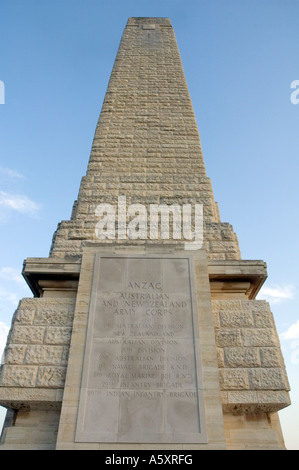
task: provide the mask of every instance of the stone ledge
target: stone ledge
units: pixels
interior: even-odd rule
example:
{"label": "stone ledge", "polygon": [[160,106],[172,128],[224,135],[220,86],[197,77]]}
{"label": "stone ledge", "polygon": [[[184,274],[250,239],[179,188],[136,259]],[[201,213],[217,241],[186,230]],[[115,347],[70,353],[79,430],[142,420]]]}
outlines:
{"label": "stone ledge", "polygon": [[12,409],[32,409],[55,410],[60,410],[63,396],[63,389],[58,389],[26,388],[19,389],[14,387],[0,387],[0,402],[1,406]]}
{"label": "stone ledge", "polygon": [[249,299],[254,299],[265,281],[267,277],[267,271],[266,262],[259,260],[216,260],[210,259],[209,262],[208,268],[212,294],[215,299],[217,294],[225,294],[229,296],[236,293],[242,293]]}
{"label": "stone ledge", "polygon": [[271,390],[265,391],[221,391],[223,410],[225,412],[230,412],[234,414],[253,414],[265,412],[276,412],[290,405],[290,401],[289,394],[285,391],[275,391]]}
{"label": "stone ledge", "polygon": [[24,261],[22,274],[33,293],[37,297],[41,297],[44,287],[41,283],[48,282],[56,283],[56,290],[57,288],[57,282],[65,290],[74,290],[78,281],[81,267],[81,261],[80,257],[72,257],[71,259],[65,258],[61,259],[61,258],[50,257],[48,258],[28,258]]}

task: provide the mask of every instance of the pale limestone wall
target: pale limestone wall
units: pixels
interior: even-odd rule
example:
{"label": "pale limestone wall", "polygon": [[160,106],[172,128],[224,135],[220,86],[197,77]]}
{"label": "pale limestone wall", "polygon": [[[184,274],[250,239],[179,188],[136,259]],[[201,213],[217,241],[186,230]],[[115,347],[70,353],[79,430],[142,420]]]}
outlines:
{"label": "pale limestone wall", "polygon": [[19,410],[18,412],[16,421],[13,426],[8,427],[4,427],[2,434],[0,444],[0,450],[55,450],[60,414],[60,410]]}
{"label": "pale limestone wall", "polygon": [[75,301],[71,299],[35,298],[30,299],[25,298],[21,300],[13,318],[12,324],[8,339],[0,374],[0,405],[11,406],[16,409],[21,407],[44,408],[60,408],[65,378],[72,327],[73,314]]}
{"label": "pale limestone wall", "polygon": [[285,450],[285,447],[279,420],[277,413],[243,414],[236,414],[224,413],[224,424],[227,450]]}
{"label": "pale limestone wall", "polygon": [[214,317],[216,344],[217,348],[220,384],[222,395],[223,408],[225,412],[244,413],[252,413],[271,412],[281,409],[290,403],[288,394],[289,386],[279,341],[270,307],[266,301],[248,300],[213,300],[212,305]]}

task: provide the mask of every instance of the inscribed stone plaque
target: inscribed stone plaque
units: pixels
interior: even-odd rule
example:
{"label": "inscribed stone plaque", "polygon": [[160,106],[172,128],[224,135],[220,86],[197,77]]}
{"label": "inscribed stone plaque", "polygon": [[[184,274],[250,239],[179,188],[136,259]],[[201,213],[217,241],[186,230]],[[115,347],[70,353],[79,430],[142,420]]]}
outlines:
{"label": "inscribed stone plaque", "polygon": [[137,442],[168,443],[205,442],[205,432],[199,351],[198,324],[194,285],[194,277],[191,257],[155,256],[117,256],[96,254],[85,354],[77,423],[76,442]]}

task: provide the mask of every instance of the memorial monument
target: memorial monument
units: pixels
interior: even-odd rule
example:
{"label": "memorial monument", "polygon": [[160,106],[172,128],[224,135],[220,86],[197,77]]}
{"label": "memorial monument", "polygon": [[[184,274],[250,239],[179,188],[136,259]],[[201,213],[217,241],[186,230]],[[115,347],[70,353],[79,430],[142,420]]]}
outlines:
{"label": "memorial monument", "polygon": [[87,172],[83,178],[70,220],[59,223],[48,258],[27,258],[24,263],[23,274],[35,297],[22,299],[14,315],[1,368],[0,404],[8,408],[0,449],[181,449],[284,449],[277,411],[289,405],[289,387],[274,321],[268,303],[254,299],[267,276],[265,261],[241,259],[237,237],[231,225],[221,221],[210,181],[206,174],[198,130],[173,29],[169,18],[129,18],[122,37],[95,132]]}

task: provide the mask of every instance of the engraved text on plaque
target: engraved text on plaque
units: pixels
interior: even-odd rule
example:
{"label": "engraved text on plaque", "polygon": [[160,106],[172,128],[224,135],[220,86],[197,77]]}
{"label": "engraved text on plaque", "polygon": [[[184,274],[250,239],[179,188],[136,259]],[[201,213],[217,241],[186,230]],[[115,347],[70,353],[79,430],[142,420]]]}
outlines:
{"label": "engraved text on plaque", "polygon": [[120,256],[96,255],[81,391],[77,424],[76,442],[204,442],[204,427],[203,404],[200,377],[200,367],[197,311],[193,283],[193,273],[190,257],[154,256]]}

